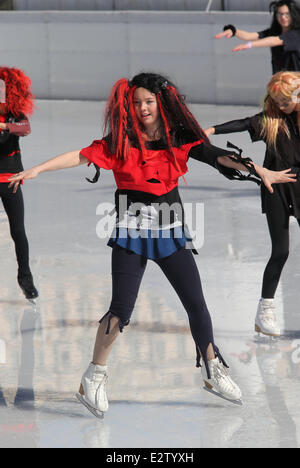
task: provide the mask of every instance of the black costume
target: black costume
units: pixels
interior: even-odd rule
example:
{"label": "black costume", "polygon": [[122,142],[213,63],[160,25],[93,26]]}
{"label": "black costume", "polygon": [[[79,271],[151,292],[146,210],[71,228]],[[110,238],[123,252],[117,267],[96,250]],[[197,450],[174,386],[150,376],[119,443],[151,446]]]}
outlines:
{"label": "black costume", "polygon": [[18,265],[18,281],[27,298],[32,298],[37,297],[37,292],[34,287],[31,273],[29,265],[29,248],[25,230],[24,219],[24,202],[21,187],[19,186],[16,193],[13,193],[13,189],[9,187],[9,177],[19,172],[23,171],[19,141],[19,136],[24,136],[30,133],[30,126],[27,118],[23,114],[19,118],[15,118],[11,115],[7,115],[5,119],[7,126],[7,130],[0,132],[0,196],[9,221],[10,231],[13,240],[15,244],[15,248]]}
{"label": "black costume", "polygon": [[[109,245],[113,248],[112,264],[113,295],[109,310],[101,320],[109,316],[107,335],[110,331],[110,321],[112,316],[118,317],[120,330],[125,326],[129,324],[142,278],[149,258],[153,259],[162,270],[176,291],[188,315],[192,335],[195,341],[197,356],[197,366],[200,367],[200,352],[203,358],[208,376],[210,376],[206,354],[209,344],[213,345],[216,356],[223,360],[214,342],[211,318],[204,299],[200,277],[195,261],[191,252],[185,248],[186,239],[184,235],[174,244],[172,233],[167,237],[156,238],[151,236],[152,228],[150,226],[148,237],[130,239],[130,228],[126,228],[129,233],[121,238],[118,234],[110,240]],[[166,158],[166,145],[162,140],[147,143],[151,158],[147,162],[141,161],[141,152],[131,148],[131,155],[127,160],[118,162],[108,151],[106,143],[97,140],[88,147],[81,150],[81,154],[100,168],[112,169],[118,186],[116,201],[118,215],[117,224],[119,220],[118,195],[128,195],[129,203],[139,203],[149,206],[153,203],[165,203],[170,204],[177,202],[181,207],[181,202],[177,188],[179,176],[187,172],[186,163],[190,157],[210,165],[229,175],[239,177],[239,172],[219,165],[217,161],[217,157],[233,155],[233,152],[218,148],[202,141],[197,141],[187,133],[175,135],[178,145],[172,149],[177,152],[180,171],[174,171],[174,163]],[[134,232],[141,231],[139,224],[135,224]],[[142,187],[148,188],[148,192],[140,191]],[[132,212],[131,219],[136,216]],[[159,224],[159,230],[164,227]],[[134,190],[135,184],[138,189]],[[166,193],[164,187],[168,188]]]}
{"label": "black costume", "polygon": [[[300,29],[293,29],[285,33],[282,33],[279,37],[283,42],[283,46],[277,46],[271,48],[272,60],[272,64],[273,74],[274,74],[280,71],[300,71]],[[259,39],[274,36],[278,36],[278,33],[270,28],[263,31],[259,32]]]}
{"label": "black costume", "polygon": [[[298,179],[296,183],[280,184],[273,186],[274,193],[270,194],[264,185],[261,186],[262,212],[266,213],[272,244],[272,252],[271,257],[265,270],[262,291],[262,298],[269,299],[274,297],[278,284],[282,270],[289,254],[289,217],[292,215],[296,217],[300,226],[300,182]],[[293,112],[292,114],[284,116],[290,132],[290,138],[281,130],[279,130],[276,143],[276,149],[267,145],[265,157],[263,166],[271,170],[280,171],[292,168],[292,172],[298,174],[300,170],[300,135],[297,120],[297,112]],[[232,121],[224,124],[215,126],[215,134],[223,134],[248,131],[253,142],[263,140],[261,134],[263,114],[261,113],[252,117],[244,119]]]}

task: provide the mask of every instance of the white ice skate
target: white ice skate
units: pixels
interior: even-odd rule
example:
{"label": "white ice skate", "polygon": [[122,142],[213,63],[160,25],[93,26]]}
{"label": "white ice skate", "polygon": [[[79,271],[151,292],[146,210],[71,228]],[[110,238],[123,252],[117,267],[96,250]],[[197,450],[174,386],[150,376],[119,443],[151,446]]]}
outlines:
{"label": "white ice skate", "polygon": [[228,371],[218,358],[213,359],[215,360],[208,361],[209,370],[212,378],[208,379],[205,367],[204,365],[201,370],[204,383],[204,389],[209,392],[215,395],[240,406],[242,406],[242,393],[238,386],[231,378],[228,373]]}
{"label": "white ice skate", "polygon": [[76,394],[76,396],[81,403],[95,416],[101,420],[108,409],[108,402],[106,392],[106,386],[108,378],[107,370],[107,366],[93,365],[95,364],[91,363],[82,378],[79,393]]}
{"label": "white ice skate", "polygon": [[258,306],[257,313],[255,321],[255,330],[257,333],[261,333],[268,336],[275,337],[280,337],[280,329],[278,324],[275,312],[274,299],[260,299]]}

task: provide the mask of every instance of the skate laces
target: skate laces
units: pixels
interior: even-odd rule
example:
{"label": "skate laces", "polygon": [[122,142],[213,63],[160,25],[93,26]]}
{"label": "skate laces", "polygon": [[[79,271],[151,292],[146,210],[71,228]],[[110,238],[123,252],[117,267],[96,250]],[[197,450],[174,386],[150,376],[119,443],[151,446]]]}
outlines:
{"label": "skate laces", "polygon": [[262,321],[266,323],[270,323],[272,324],[276,323],[276,317],[274,309],[275,309],[275,306],[262,306],[262,311],[260,315],[261,322]]}
{"label": "skate laces", "polygon": [[102,382],[105,386],[108,380],[108,374],[105,372],[99,372],[95,371],[93,378],[94,382],[100,384],[98,385],[102,385]]}
{"label": "skate laces", "polygon": [[261,304],[261,307],[263,311],[271,309],[271,311],[275,310],[275,305],[273,304],[268,304],[270,305],[265,304]]}
{"label": "skate laces", "polygon": [[102,379],[101,382],[100,382],[96,380],[94,381],[98,383],[99,382],[98,386],[96,390],[95,400],[97,401],[102,399],[100,393],[102,389],[104,396],[104,400],[106,400],[106,387],[108,379],[108,374],[104,374]]}
{"label": "skate laces", "polygon": [[229,375],[227,370],[219,360],[217,363],[213,363],[210,370],[211,370],[211,374],[212,380],[216,381],[218,385],[221,383],[224,385],[227,384],[227,387],[234,388],[235,386]]}

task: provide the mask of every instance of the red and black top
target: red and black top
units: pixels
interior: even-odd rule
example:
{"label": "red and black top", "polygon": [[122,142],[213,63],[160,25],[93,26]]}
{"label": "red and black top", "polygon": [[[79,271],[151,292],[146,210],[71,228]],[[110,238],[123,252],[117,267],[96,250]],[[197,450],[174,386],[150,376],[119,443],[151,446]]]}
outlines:
{"label": "red and black top", "polygon": [[[155,196],[161,196],[170,192],[177,186],[179,178],[188,172],[187,162],[190,157],[206,163],[223,172],[217,161],[217,157],[234,154],[233,152],[216,147],[202,140],[186,142],[180,146],[172,148],[173,156],[170,152],[163,144],[161,140],[150,142],[147,146],[147,159],[142,158],[142,153],[138,148],[130,147],[129,156],[127,160],[116,159],[109,149],[109,146],[105,138],[101,140],[96,140],[89,146],[79,152],[91,162],[100,168],[113,171],[116,183],[119,190],[135,191],[152,194]],[[176,158],[176,164],[174,163],[174,154]]]}
{"label": "red and black top", "polygon": [[8,128],[0,133],[0,183],[8,183],[11,176],[24,170],[23,169],[19,144],[19,137],[28,135],[31,132],[29,120],[23,115],[21,115],[17,118],[15,118],[11,115],[0,118],[0,121],[5,122]]}

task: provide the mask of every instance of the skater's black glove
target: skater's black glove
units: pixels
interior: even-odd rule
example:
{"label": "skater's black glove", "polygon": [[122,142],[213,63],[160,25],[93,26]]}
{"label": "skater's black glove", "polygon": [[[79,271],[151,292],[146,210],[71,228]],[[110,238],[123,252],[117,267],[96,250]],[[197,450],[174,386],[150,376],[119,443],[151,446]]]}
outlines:
{"label": "skater's black glove", "polygon": [[232,157],[229,156],[232,161],[242,164],[249,172],[249,174],[245,175],[237,169],[229,168],[222,166],[218,163],[217,166],[218,170],[226,177],[230,180],[242,180],[242,181],[246,180],[254,182],[258,185],[261,185],[261,180],[254,167],[253,162],[250,158],[243,158],[242,156],[243,150],[239,148],[230,142],[227,142],[227,148],[237,149],[238,153],[233,153]]}
{"label": "skater's black glove", "polygon": [[88,178],[86,178],[87,181],[91,183],[95,183],[98,182],[98,181],[100,177],[100,169],[95,163],[94,166],[96,170],[96,174],[95,174],[93,179],[92,180]]}

